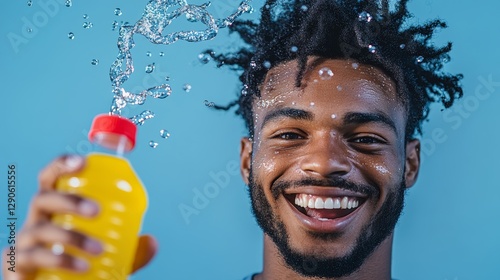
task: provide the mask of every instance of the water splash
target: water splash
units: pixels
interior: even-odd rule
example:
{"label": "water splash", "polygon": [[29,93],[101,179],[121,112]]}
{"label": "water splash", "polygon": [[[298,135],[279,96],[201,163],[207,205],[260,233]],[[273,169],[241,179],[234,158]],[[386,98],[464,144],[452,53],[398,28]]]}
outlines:
{"label": "water splash", "polygon": [[[246,12],[251,12],[252,8],[249,4],[250,0],[244,0],[234,13],[225,18],[220,19],[216,19],[206,10],[210,6],[210,2],[200,5],[189,4],[184,0],[150,0],[146,6],[143,13],[142,18],[132,25],[126,22],[121,25],[117,44],[119,51],[116,59],[110,68],[110,79],[112,84],[114,97],[110,109],[110,114],[117,115],[121,115],[122,110],[128,105],[139,105],[143,104],[148,96],[155,98],[164,98],[170,95],[171,91],[171,87],[166,84],[151,88],[138,93],[132,93],[125,90],[122,86],[129,78],[134,71],[133,61],[131,51],[135,44],[133,37],[136,33],[142,35],[152,43],[157,44],[168,45],[181,40],[189,42],[198,42],[213,39],[218,33],[219,29],[230,26],[240,15]],[[170,33],[164,32],[173,21],[183,15],[187,15],[190,21],[195,21],[201,23],[206,26],[205,30],[178,31]],[[144,112],[130,119],[140,125],[142,125],[146,119],[154,117],[154,113],[145,110]],[[122,13],[118,7],[115,11],[115,15],[120,16]],[[183,89],[188,92],[191,88],[187,83]],[[113,29],[118,28],[118,24],[115,20],[113,23]],[[149,112],[148,118],[144,117],[145,112]]]}

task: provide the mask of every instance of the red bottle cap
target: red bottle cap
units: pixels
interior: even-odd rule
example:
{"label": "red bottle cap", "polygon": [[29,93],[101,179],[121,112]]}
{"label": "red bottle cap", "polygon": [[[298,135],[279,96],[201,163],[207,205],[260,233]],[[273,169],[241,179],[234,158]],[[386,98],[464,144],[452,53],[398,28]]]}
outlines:
{"label": "red bottle cap", "polygon": [[135,145],[137,127],[133,122],[126,118],[121,117],[116,115],[111,115],[103,114],[95,117],[92,124],[90,132],[88,137],[91,142],[95,142],[99,136],[100,144],[105,147],[113,149],[118,147],[121,136],[125,136],[128,141],[125,145],[125,151],[129,151],[133,149]]}

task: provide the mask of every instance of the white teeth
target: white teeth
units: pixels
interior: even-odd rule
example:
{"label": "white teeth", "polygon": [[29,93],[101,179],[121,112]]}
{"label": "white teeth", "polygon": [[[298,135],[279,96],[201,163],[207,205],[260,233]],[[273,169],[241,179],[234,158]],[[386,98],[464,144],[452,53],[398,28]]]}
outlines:
{"label": "white teeth", "polygon": [[342,198],[341,205],[341,209],[346,209],[347,207],[348,202],[348,198],[347,197],[343,197],[345,198]]}
{"label": "white teeth", "polygon": [[326,209],[334,209],[334,203],[332,198],[328,198],[325,200],[324,207]]}
{"label": "white teeth", "polygon": [[313,198],[312,198],[310,199],[309,200],[307,206],[309,208],[315,208],[314,205],[315,207],[315,202]]}
{"label": "white teeth", "polygon": [[340,203],[340,199],[336,198],[334,201],[334,209],[340,209],[341,205]]}
{"label": "white teeth", "polygon": [[324,209],[324,203],[322,199],[318,197],[315,202],[314,208],[319,209]]}
{"label": "white teeth", "polygon": [[355,198],[343,197],[342,198],[338,197],[337,198],[327,197],[327,198],[315,196],[308,194],[299,194],[295,196],[295,204],[299,206],[304,208],[317,209],[353,209],[359,207],[359,200]]}

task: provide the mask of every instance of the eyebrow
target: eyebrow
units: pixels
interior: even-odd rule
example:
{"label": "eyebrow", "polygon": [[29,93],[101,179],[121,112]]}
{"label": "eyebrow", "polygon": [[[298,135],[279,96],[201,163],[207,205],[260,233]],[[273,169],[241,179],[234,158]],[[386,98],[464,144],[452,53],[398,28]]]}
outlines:
{"label": "eyebrow", "polygon": [[397,131],[396,126],[393,120],[383,113],[378,112],[372,113],[350,112],[344,116],[343,121],[344,125],[355,124],[378,123],[385,125],[392,129],[396,135],[398,135]]}
{"label": "eyebrow", "polygon": [[312,121],[314,118],[314,114],[311,112],[299,109],[287,107],[285,107],[273,111],[265,116],[265,117],[261,126],[261,130],[268,123],[272,121],[279,120],[277,119],[290,118],[296,120],[303,120]]}

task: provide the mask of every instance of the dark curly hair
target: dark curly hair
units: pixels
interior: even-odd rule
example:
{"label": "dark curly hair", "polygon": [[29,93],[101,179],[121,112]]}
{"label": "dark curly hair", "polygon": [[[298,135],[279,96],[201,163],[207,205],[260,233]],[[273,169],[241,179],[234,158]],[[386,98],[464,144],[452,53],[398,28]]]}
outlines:
{"label": "dark curly hair", "polygon": [[236,114],[243,116],[251,137],[253,133],[252,106],[254,99],[260,97],[259,87],[270,67],[287,61],[296,60],[300,63],[295,86],[300,86],[309,56],[316,56],[332,59],[351,59],[360,63],[374,66],[382,70],[395,81],[399,95],[407,109],[408,119],[406,127],[406,141],[423,132],[420,127],[429,114],[429,107],[432,102],[441,102],[446,109],[451,106],[455,100],[463,95],[460,83],[462,75],[452,75],[441,71],[443,66],[450,58],[451,43],[439,48],[432,45],[430,41],[437,28],[445,28],[446,24],[439,20],[434,20],[422,25],[414,26],[406,26],[406,20],[411,17],[407,9],[407,0],[398,1],[394,10],[390,12],[388,0],[267,0],[261,11],[260,23],[246,20],[235,21],[230,27],[230,32],[237,32],[247,45],[232,53],[217,54],[212,50],[203,51],[216,61],[218,67],[227,66],[238,72],[242,87],[237,99],[226,106],[213,106],[217,109],[228,110],[237,105]]}

